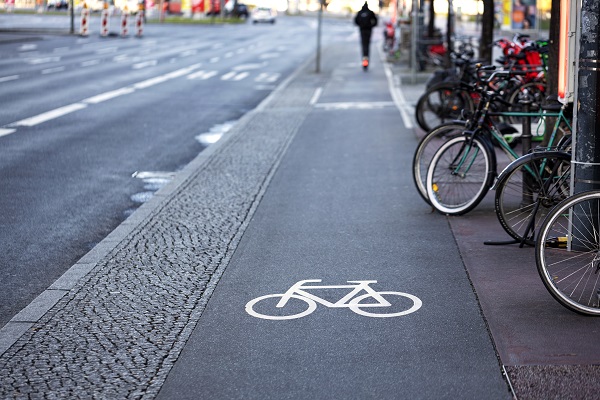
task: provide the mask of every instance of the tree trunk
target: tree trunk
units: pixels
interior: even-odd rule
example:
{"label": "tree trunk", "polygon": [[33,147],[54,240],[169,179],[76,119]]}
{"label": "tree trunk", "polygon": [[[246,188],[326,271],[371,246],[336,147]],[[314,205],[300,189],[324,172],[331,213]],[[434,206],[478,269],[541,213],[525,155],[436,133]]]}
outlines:
{"label": "tree trunk", "polygon": [[428,36],[430,39],[433,38],[435,29],[435,15],[434,4],[434,0],[430,0],[429,12],[428,29]]}
{"label": "tree trunk", "polygon": [[480,59],[486,64],[492,64],[493,31],[494,25],[494,0],[482,0],[484,7],[482,18],[482,22],[481,39],[479,51]]}

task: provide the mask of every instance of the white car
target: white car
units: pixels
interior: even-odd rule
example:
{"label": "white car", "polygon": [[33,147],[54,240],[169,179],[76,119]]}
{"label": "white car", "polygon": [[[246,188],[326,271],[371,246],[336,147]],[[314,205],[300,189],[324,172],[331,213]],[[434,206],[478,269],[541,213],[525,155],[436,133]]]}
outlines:
{"label": "white car", "polygon": [[265,7],[256,7],[252,12],[252,20],[254,24],[261,22],[269,23],[274,24],[276,20],[277,12],[276,10],[271,8]]}

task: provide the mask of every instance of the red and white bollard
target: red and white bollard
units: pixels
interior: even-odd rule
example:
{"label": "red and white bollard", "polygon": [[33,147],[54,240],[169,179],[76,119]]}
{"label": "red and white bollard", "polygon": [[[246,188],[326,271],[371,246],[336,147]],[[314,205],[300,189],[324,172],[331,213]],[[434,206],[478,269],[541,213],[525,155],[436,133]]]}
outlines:
{"label": "red and white bollard", "polygon": [[139,10],[136,16],[135,22],[136,30],[136,37],[141,38],[143,34],[143,26],[144,14],[144,10]]}
{"label": "red and white bollard", "polygon": [[129,31],[128,30],[128,19],[129,13],[127,9],[127,7],[125,7],[122,12],[121,25],[121,37],[125,37],[128,36]]}
{"label": "red and white bollard", "polygon": [[109,20],[110,22],[109,16],[109,12],[108,8],[104,8],[101,13],[101,26],[100,35],[103,37],[107,37],[109,34]]}
{"label": "red and white bollard", "polygon": [[80,36],[88,36],[89,34],[89,23],[90,11],[86,4],[84,2],[83,7],[81,13]]}

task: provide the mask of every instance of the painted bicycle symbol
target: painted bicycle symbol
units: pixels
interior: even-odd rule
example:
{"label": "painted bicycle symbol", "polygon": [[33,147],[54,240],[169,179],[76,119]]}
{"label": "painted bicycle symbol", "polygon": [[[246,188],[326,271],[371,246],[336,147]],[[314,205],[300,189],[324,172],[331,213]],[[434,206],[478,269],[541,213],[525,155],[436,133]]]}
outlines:
{"label": "painted bicycle symbol", "polygon": [[[252,316],[259,318],[271,320],[286,320],[300,318],[308,315],[315,311],[318,303],[331,308],[348,308],[357,314],[369,317],[386,318],[403,316],[417,311],[422,305],[422,301],[417,297],[408,293],[388,291],[375,291],[370,285],[378,281],[347,281],[348,285],[333,285],[327,286],[305,285],[311,283],[320,283],[322,279],[310,279],[300,281],[294,284],[284,294],[270,294],[256,298],[248,302],[245,307],[246,312]],[[318,290],[331,290],[333,289],[350,289],[350,291],[337,301],[331,302],[308,292]],[[291,303],[291,299],[295,299],[305,303],[302,307],[297,304],[288,306],[291,310],[289,314],[284,314],[281,309]],[[267,299],[281,299],[274,305]],[[393,303],[387,300],[384,296],[389,298]],[[367,292],[359,295],[361,291]],[[386,307],[391,308],[389,312]]]}

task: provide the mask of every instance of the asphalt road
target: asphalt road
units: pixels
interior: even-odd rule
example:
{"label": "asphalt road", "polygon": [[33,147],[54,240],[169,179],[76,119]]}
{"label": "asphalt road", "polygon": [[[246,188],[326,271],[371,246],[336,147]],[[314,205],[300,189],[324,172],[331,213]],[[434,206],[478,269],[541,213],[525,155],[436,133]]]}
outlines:
{"label": "asphalt road", "polygon": [[[316,20],[308,18],[282,18],[274,25],[193,26],[151,25],[146,27],[143,38],[99,37],[97,29],[87,37],[37,34],[25,40],[0,43],[0,157],[0,274],[0,327],[25,306],[119,224],[156,190],[243,115],[252,109],[309,56],[314,54],[316,41]],[[328,21],[323,30],[324,40],[350,36],[355,33],[350,21]],[[52,17],[53,22],[67,24],[67,18]],[[11,16],[32,19],[38,27],[39,17]]]}

